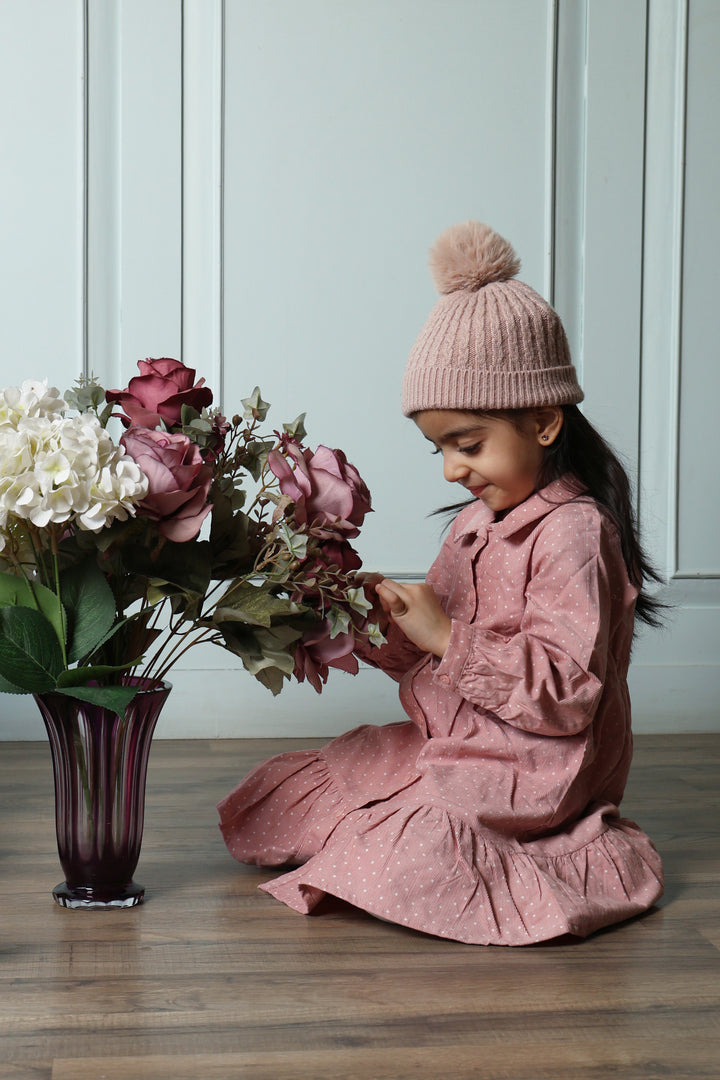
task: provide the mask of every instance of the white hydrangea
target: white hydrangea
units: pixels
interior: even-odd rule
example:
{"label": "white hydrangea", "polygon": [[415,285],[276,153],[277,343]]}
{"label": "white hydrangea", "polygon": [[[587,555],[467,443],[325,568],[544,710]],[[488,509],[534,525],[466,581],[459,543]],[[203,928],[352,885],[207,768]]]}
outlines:
{"label": "white hydrangea", "polygon": [[48,379],[40,381],[30,379],[25,381],[19,386],[11,386],[0,390],[0,431],[9,428],[16,428],[20,420],[27,417],[59,418],[68,406],[55,387],[48,387]]}
{"label": "white hydrangea", "polygon": [[114,520],[125,520],[134,513],[134,506],[147,495],[148,481],[133,459],[114,443],[93,412],[65,418],[56,406],[64,404],[46,384],[28,381],[18,388],[2,391],[0,405],[0,415],[5,417],[5,423],[0,423],[0,550],[4,548],[12,521],[25,520],[42,530],[52,524],[75,522],[79,528],[97,532]]}

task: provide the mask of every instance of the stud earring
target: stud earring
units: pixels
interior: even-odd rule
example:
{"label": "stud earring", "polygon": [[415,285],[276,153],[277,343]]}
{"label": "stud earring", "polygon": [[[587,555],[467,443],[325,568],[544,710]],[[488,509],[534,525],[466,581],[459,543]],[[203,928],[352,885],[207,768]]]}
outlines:
{"label": "stud earring", "polygon": [[549,439],[549,435],[547,434],[543,434],[541,437],[541,438],[543,442],[547,442]]}

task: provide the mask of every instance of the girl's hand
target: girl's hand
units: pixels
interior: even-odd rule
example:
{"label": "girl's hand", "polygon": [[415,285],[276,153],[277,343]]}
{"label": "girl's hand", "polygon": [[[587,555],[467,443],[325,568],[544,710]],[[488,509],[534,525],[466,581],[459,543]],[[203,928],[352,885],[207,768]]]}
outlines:
{"label": "girl's hand", "polygon": [[389,615],[382,604],[377,587],[384,579],[382,574],[375,572],[370,573],[361,573],[354,575],[355,581],[363,588],[366,598],[373,605],[368,615],[369,620],[376,623],[382,633],[386,635],[390,620]]}
{"label": "girl's hand", "polygon": [[443,610],[437,597],[432,588],[426,584],[401,584],[386,578],[375,585],[375,590],[385,611],[415,645],[442,659],[448,646],[452,624],[450,619]]}

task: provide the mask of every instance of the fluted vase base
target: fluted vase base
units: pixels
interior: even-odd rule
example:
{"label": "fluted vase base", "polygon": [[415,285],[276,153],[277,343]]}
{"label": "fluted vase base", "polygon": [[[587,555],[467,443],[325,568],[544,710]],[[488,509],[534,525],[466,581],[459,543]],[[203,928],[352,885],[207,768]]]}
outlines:
{"label": "fluted vase base", "polygon": [[110,895],[106,890],[84,886],[70,887],[64,880],[52,890],[53,898],[58,905],[65,908],[106,910],[121,908],[130,908],[142,903],[145,891],[143,887],[132,882],[127,885],[113,889]]}

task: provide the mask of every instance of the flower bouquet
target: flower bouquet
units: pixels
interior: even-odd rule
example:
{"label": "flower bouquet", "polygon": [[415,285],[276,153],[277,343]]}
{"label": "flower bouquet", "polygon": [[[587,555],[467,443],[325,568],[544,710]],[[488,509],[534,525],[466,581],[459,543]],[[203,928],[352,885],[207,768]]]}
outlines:
{"label": "flower bouquet", "polygon": [[[0,690],[12,693],[55,691],[122,711],[135,692],[127,675],[163,680],[173,664],[193,646],[208,641],[238,655],[247,670],[276,694],[289,677],[308,680],[319,692],[331,666],[358,672],[352,651],[356,635],[381,644],[378,626],[367,621],[369,606],[354,577],[362,562],[351,544],[370,508],[369,490],[341,450],[305,448],[304,415],[269,437],[260,431],[269,407],[256,388],[231,421],[210,408],[212,393],[190,368],[170,358],[144,360],[126,390],[105,392],[94,380],[83,380],[62,399],[46,382],[29,381],[0,392]],[[106,428],[111,415],[118,415],[125,429],[116,445]]]}
{"label": "flower bouquet", "polygon": [[[240,658],[245,669],[276,694],[292,676],[320,691],[332,666],[356,673],[359,667],[353,651],[358,638],[379,645],[384,641],[356,573],[362,562],[351,544],[371,507],[367,487],[340,449],[305,447],[304,415],[270,435],[262,430],[269,406],[257,388],[242,403],[244,412],[229,419],[212,407],[213,394],[193,370],[172,358],[145,359],[126,389],[105,391],[94,379],[82,379],[62,397],[48,383],[29,380],[0,392],[0,692],[35,694],[48,726],[47,702],[53,700],[56,711],[80,713],[67,746],[82,756],[79,805],[97,819],[99,808],[91,806],[87,739],[93,709],[121,729],[144,694],[160,690],[170,669],[193,645],[217,644]],[[123,435],[115,442],[107,427],[114,416]],[[122,765],[112,761],[114,787]]]}

